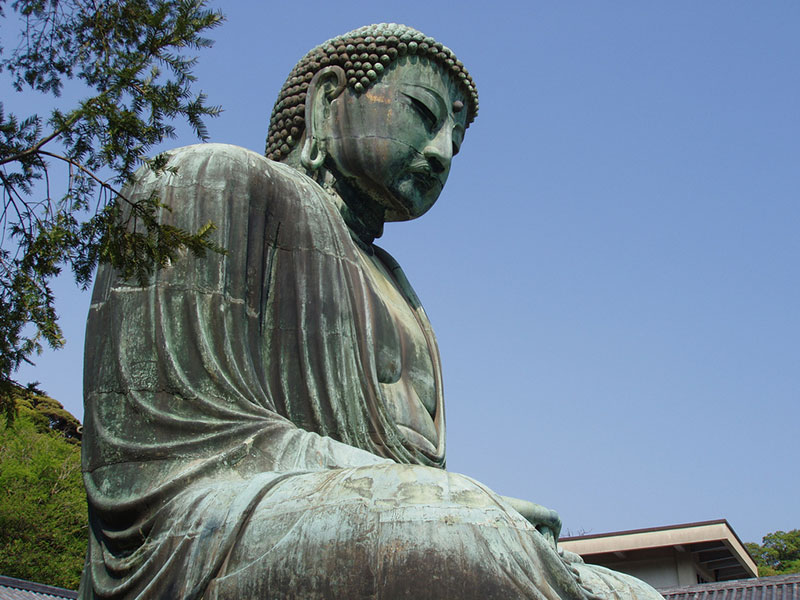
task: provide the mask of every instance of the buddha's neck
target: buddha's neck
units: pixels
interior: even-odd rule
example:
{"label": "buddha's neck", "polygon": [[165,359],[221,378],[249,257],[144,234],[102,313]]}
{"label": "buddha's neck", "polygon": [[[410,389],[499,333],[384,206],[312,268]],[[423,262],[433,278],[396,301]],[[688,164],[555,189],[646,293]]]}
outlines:
{"label": "buddha's neck", "polygon": [[354,238],[366,245],[370,246],[375,239],[382,236],[384,224],[385,210],[382,206],[351,184],[346,177],[340,175],[333,170],[326,169],[322,175],[324,187],[333,191],[338,201],[340,213]]}

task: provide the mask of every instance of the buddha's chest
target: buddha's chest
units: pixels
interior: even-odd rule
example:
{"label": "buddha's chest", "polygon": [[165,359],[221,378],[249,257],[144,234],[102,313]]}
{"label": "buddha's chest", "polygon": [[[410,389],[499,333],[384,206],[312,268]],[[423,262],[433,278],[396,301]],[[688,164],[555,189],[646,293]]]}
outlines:
{"label": "buddha's chest", "polygon": [[370,292],[370,324],[374,349],[376,375],[380,384],[384,403],[400,429],[409,441],[429,452],[435,452],[439,440],[434,421],[437,401],[435,376],[431,348],[417,317],[383,263],[376,256],[362,255],[362,267]]}

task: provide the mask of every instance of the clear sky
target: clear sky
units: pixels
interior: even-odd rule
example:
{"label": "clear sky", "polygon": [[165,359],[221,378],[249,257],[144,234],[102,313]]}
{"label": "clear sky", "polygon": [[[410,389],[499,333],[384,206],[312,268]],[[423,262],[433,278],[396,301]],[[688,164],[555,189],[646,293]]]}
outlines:
{"label": "clear sky", "polygon": [[[200,56],[200,87],[226,111],[209,125],[212,139],[263,151],[268,117],[277,92],[292,66],[308,49],[335,35],[371,22],[392,21],[412,25],[452,48],[474,76],[481,97],[480,115],[468,132],[442,197],[429,214],[415,222],[389,225],[381,243],[403,266],[433,321],[443,358],[448,422],[448,468],[477,478],[501,493],[535,501],[560,511],[567,531],[604,532],[726,517],[744,541],[757,541],[770,530],[800,528],[800,235],[800,3],[795,1],[529,2],[260,2],[224,2],[227,24],[211,33],[217,45]],[[17,373],[23,381],[35,380],[80,417],[83,329],[89,298],[59,284],[67,349],[41,356],[37,366]],[[170,146],[194,143],[187,128]],[[9,97],[6,102],[27,107],[27,99]]]}

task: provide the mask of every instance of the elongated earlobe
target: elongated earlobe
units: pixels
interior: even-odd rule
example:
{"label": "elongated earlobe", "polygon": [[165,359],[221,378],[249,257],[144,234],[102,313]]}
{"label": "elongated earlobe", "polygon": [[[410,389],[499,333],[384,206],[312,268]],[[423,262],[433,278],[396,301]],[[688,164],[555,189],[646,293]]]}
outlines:
{"label": "elongated earlobe", "polygon": [[338,66],[328,66],[316,73],[310,83],[307,93],[305,111],[305,123],[306,127],[305,138],[301,151],[301,163],[308,170],[312,172],[320,168],[327,156],[325,122],[327,110],[332,100],[339,96],[346,87],[346,78],[344,70]]}
{"label": "elongated earlobe", "polygon": [[316,171],[323,163],[327,154],[324,140],[321,141],[313,135],[308,135],[301,150],[301,164],[309,171]]}

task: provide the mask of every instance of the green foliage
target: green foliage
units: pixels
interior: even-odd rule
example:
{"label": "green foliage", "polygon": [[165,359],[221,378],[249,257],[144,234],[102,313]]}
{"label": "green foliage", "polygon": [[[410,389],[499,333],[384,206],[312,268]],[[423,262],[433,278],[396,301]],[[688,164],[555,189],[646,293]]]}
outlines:
{"label": "green foliage", "polygon": [[[80,444],[82,437],[82,427],[80,422],[57,401],[38,388],[36,383],[31,383],[25,389],[18,386],[12,386],[9,395],[4,397],[4,404],[15,408],[14,414],[20,414],[33,424],[40,433],[56,432],[61,434],[66,443]],[[6,425],[10,426],[14,419],[6,415]]]}
{"label": "green foliage", "polygon": [[[165,170],[165,157],[145,158],[154,146],[175,135],[174,119],[186,119],[200,139],[208,138],[203,118],[219,115],[220,107],[206,106],[206,96],[193,92],[195,59],[183,53],[212,45],[201,33],[222,23],[222,14],[206,9],[206,0],[17,0],[10,3],[10,13],[21,22],[21,42],[0,64],[16,90],[52,96],[57,104],[66,80],[79,81],[91,96],[74,106],[55,108],[49,116],[7,114],[0,102],[0,183],[3,193],[0,213],[0,395],[8,397],[16,368],[47,344],[56,349],[64,344],[49,283],[65,266],[71,269],[79,286],[88,287],[98,262],[110,262],[126,276],[144,282],[156,267],[165,265],[185,248],[200,256],[207,250],[222,251],[209,240],[214,225],[209,224],[194,233],[159,223],[156,216],[161,204],[156,196],[135,203],[124,196],[124,187],[141,164],[157,171]],[[51,163],[62,166],[68,183],[62,196],[51,196]],[[12,18],[3,11],[6,0],[0,0],[0,18]],[[0,408],[7,415],[14,411],[5,403]]]}
{"label": "green foliage", "polygon": [[[87,503],[81,477],[80,446],[75,437],[67,438],[58,428],[58,422],[79,423],[53,399],[31,393],[19,402],[19,417],[9,426],[0,426],[0,574],[77,590],[85,556],[88,533]],[[56,414],[56,419],[51,421],[50,414]]]}
{"label": "green foliage", "polygon": [[762,538],[762,544],[750,543],[745,544],[748,551],[758,564],[759,576],[765,576],[792,573],[800,573],[800,528],[786,532],[782,531],[771,532]]}

